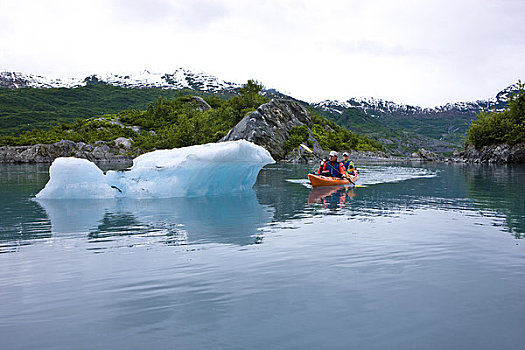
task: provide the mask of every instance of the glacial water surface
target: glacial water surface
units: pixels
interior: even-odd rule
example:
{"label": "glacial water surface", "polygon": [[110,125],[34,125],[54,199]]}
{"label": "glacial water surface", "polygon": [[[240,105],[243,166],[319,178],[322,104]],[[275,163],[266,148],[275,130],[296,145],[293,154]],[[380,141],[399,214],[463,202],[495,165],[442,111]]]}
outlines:
{"label": "glacial water surface", "polygon": [[34,200],[34,196],[48,181],[48,166],[0,164],[0,348],[5,350],[24,349],[475,349],[524,349],[525,340],[525,244],[525,166],[360,164],[359,187],[310,189],[305,179],[312,166],[275,164],[264,167],[253,190],[240,195],[152,200]]}

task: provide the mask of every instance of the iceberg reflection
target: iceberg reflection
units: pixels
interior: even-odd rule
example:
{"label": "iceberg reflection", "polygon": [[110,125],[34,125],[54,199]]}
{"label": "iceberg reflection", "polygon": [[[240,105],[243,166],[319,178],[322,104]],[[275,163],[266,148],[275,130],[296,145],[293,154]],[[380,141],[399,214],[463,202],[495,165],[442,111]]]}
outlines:
{"label": "iceberg reflection", "polygon": [[177,244],[206,243],[212,242],[229,244],[244,245],[255,243],[258,229],[272,220],[274,211],[271,207],[260,205],[254,191],[250,190],[240,194],[224,196],[190,197],[156,199],[74,200],[48,200],[37,199],[36,201],[43,207],[51,222],[52,237],[78,237],[79,233],[86,234],[89,239],[109,239],[121,236],[163,237],[167,244]]}

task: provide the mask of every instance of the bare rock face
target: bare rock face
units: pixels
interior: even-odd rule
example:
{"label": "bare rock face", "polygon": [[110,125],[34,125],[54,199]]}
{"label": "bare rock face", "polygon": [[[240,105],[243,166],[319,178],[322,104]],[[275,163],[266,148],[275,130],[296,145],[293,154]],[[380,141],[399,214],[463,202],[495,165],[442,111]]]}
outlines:
{"label": "bare rock face", "polygon": [[268,103],[261,106],[255,111],[245,117],[223,138],[218,142],[243,139],[254,143],[263,147],[269,151],[274,159],[283,159],[286,155],[284,144],[288,139],[291,128],[304,125],[307,125],[309,129],[313,126],[313,121],[308,111],[301,105],[297,102],[292,100],[277,100],[273,99]]}
{"label": "bare rock face", "polygon": [[525,163],[525,142],[524,142],[511,146],[507,144],[485,146],[479,150],[474,148],[473,146],[467,146],[465,150],[453,156],[455,160],[463,161],[469,163]]}

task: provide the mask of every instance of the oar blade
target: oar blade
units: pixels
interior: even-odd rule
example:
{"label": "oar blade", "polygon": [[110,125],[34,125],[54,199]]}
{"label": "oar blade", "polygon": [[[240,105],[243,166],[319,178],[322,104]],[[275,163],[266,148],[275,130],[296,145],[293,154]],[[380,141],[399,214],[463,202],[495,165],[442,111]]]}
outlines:
{"label": "oar blade", "polygon": [[313,152],[310,148],[303,144],[301,144],[299,145],[307,151],[313,154]]}

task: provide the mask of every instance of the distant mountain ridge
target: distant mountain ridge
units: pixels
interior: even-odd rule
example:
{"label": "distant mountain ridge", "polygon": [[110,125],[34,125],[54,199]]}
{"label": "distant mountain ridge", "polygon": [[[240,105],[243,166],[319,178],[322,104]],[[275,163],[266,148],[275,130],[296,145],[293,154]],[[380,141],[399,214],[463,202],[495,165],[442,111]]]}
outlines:
{"label": "distant mountain ridge", "polygon": [[110,85],[128,88],[144,88],[177,89],[188,88],[208,92],[234,92],[243,85],[224,81],[213,76],[202,73],[196,73],[182,68],[178,68],[172,73],[153,73],[147,70],[141,72],[129,74],[115,74],[111,73],[99,74],[95,74],[82,78],[54,78],[16,72],[0,72],[0,86],[10,88],[22,88],[26,87],[39,88],[71,88],[100,83],[105,83]]}
{"label": "distant mountain ridge", "polygon": [[500,111],[506,108],[511,93],[518,93],[519,88],[518,83],[509,86],[490,99],[470,102],[463,102],[449,103],[431,108],[425,108],[397,103],[374,98],[351,98],[345,101],[329,100],[314,103],[313,107],[324,112],[338,124],[359,132],[381,142],[394,153],[405,155],[423,148],[439,153],[447,153],[462,145],[465,133],[473,119],[483,110],[493,110]]}
{"label": "distant mountain ridge", "polygon": [[360,110],[373,117],[379,117],[385,115],[394,116],[410,116],[420,118],[429,118],[451,114],[475,114],[484,109],[491,109],[502,110],[506,105],[510,95],[514,93],[518,92],[518,84],[514,83],[495,95],[495,97],[485,100],[480,100],[469,102],[463,102],[449,103],[431,108],[424,108],[417,106],[407,105],[375,98],[351,98],[345,101],[333,100],[325,100],[312,105],[331,113],[342,114],[346,109],[353,108]]}
{"label": "distant mountain ridge", "polygon": [[[172,73],[155,73],[145,70],[135,73],[124,74],[108,73],[95,74],[81,78],[55,78],[17,72],[0,71],[0,87],[15,88],[31,87],[36,88],[70,88],[99,83],[105,83],[110,85],[128,88],[145,88],[176,89],[189,88],[206,92],[234,92],[242,86],[242,84],[223,81],[214,76],[203,73],[198,73],[182,68],[178,68]],[[484,109],[495,109],[499,110],[505,107],[510,94],[518,91],[518,83],[509,86],[490,99],[470,102],[463,102],[449,103],[431,108],[425,108],[374,98],[352,97],[345,101],[335,100],[329,100],[313,103],[311,105],[331,113],[342,114],[345,109],[354,108],[360,110],[373,117],[378,117],[382,115],[399,116],[412,116],[422,118],[437,116],[441,114],[458,113],[477,113]],[[286,96],[273,89],[266,90],[272,94]]]}

